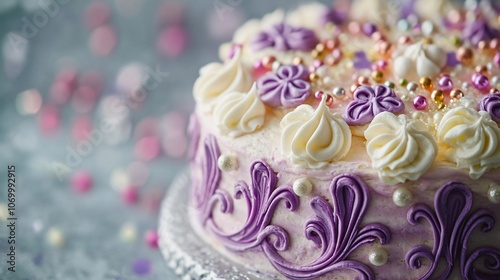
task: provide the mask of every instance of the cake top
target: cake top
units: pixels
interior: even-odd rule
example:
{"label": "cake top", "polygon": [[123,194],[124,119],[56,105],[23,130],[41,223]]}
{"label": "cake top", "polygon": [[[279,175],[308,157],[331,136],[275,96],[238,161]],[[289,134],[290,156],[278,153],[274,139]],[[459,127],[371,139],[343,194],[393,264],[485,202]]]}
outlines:
{"label": "cake top", "polygon": [[319,169],[343,159],[349,153],[354,136],[364,140],[367,154],[383,182],[391,185],[419,179],[438,158],[455,164],[456,168],[468,170],[470,178],[476,179],[500,166],[500,50],[500,5],[487,0],[476,5],[454,6],[448,1],[420,0],[406,6],[396,6],[382,0],[357,0],[348,7],[329,7],[318,4],[308,4],[288,13],[278,10],[258,20],[250,20],[235,33],[232,42],[222,45],[220,49],[221,63],[212,63],[203,67],[194,86],[194,96],[200,111],[212,116],[221,134],[236,137],[254,132],[270,124],[265,122],[271,116],[280,118],[281,141],[276,141],[282,152],[293,164],[304,168]]}

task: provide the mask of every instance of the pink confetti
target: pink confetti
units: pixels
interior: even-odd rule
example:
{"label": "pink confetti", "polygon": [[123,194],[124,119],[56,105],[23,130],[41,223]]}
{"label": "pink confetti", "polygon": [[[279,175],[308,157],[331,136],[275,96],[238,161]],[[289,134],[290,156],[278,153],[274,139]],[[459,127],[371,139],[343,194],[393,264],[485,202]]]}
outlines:
{"label": "pink confetti", "polygon": [[78,193],[82,194],[83,193],[87,192],[92,188],[93,182],[91,174],[85,171],[79,171],[73,175],[71,180],[73,189],[74,190]]}
{"label": "pink confetti", "polygon": [[75,90],[72,100],[72,104],[75,110],[76,111],[80,113],[87,113],[91,111],[94,107],[96,103],[97,97],[98,99],[98,94],[92,87],[88,86],[81,86]]}
{"label": "pink confetti", "polygon": [[134,186],[128,186],[123,189],[121,194],[122,198],[123,201],[128,205],[132,205],[137,203],[138,199],[138,192],[136,187]]}
{"label": "pink confetti", "polygon": [[52,134],[56,132],[59,128],[60,124],[60,115],[59,111],[56,107],[48,105],[44,107],[43,107],[39,116],[39,126],[41,130],[44,134]]}
{"label": "pink confetti", "polygon": [[72,131],[72,135],[73,139],[77,141],[87,139],[87,138],[89,134],[92,129],[92,123],[91,119],[87,116],[81,116],[74,120]]}
{"label": "pink confetti", "polygon": [[155,249],[159,248],[158,247],[158,234],[156,230],[148,230],[145,234],[144,239],[147,245],[152,248]]}
{"label": "pink confetti", "polygon": [[187,49],[188,41],[188,35],[186,29],[180,25],[169,27],[163,30],[160,34],[157,39],[157,49],[159,53],[168,57],[172,57],[174,58],[179,56]]}
{"label": "pink confetti", "polygon": [[87,9],[85,13],[85,23],[89,29],[93,30],[94,29],[108,22],[110,18],[110,12],[109,8],[107,4],[102,2],[95,2],[91,4],[90,4]]}
{"label": "pink confetti", "polygon": [[106,25],[102,26],[96,28],[91,34],[89,44],[91,51],[95,54],[99,56],[106,56],[110,54],[115,48],[117,43],[117,35],[115,29],[110,26]]}
{"label": "pink confetti", "polygon": [[150,161],[158,157],[160,153],[160,149],[161,145],[160,140],[155,136],[146,136],[139,140],[136,144],[135,149],[135,153],[138,158],[145,161]]}

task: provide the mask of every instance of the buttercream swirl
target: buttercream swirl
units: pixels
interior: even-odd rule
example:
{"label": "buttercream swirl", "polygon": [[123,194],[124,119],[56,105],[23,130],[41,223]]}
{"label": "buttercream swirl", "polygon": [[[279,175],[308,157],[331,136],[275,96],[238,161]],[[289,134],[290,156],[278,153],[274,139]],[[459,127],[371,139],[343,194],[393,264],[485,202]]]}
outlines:
{"label": "buttercream swirl", "polygon": [[394,61],[394,72],[397,77],[418,80],[418,77],[425,76],[433,78],[438,75],[446,64],[447,58],[447,53],[439,46],[432,44],[426,44],[423,42],[418,42],[406,48],[401,55],[397,56]]}
{"label": "buttercream swirl", "polygon": [[306,81],[308,74],[307,69],[302,65],[287,65],[280,67],[276,73],[268,72],[257,81],[257,86],[261,99],[270,106],[275,107],[281,106],[286,107],[295,107],[303,103],[309,97],[311,88],[310,83]]}
{"label": "buttercream swirl", "polygon": [[217,104],[214,109],[214,116],[216,124],[222,133],[234,137],[253,132],[262,126],[264,122],[265,111],[265,107],[262,101],[258,98],[255,82],[251,89],[248,93],[232,92],[225,94],[218,99]]}
{"label": "buttercream swirl", "polygon": [[397,113],[401,112],[404,108],[404,104],[401,99],[399,99],[390,87],[383,85],[377,85],[373,87],[363,85],[358,87],[354,93],[354,100],[349,103],[346,110],[344,118],[349,125],[364,125],[371,121],[374,117],[380,113],[388,111],[388,112]]}
{"label": "buttercream swirl", "polygon": [[500,137],[500,129],[487,112],[482,111],[478,112],[474,109],[460,106],[448,111],[443,117],[438,128],[437,134],[440,145],[443,145],[448,159],[456,163],[458,168],[469,168],[469,176],[473,179],[478,179],[486,172],[494,168],[500,167],[500,147],[499,143]]}
{"label": "buttercream swirl", "polygon": [[202,106],[207,111],[211,111],[214,106],[215,100],[221,95],[228,92],[246,92],[252,87],[252,82],[249,69],[246,68],[241,61],[241,49],[237,48],[231,60],[225,64],[217,63],[211,63],[205,66],[200,69],[200,76],[195,82],[193,91],[196,102]]}
{"label": "buttercream swirl", "polygon": [[489,94],[481,99],[479,103],[479,108],[481,111],[485,111],[489,113],[492,119],[498,123],[499,121],[500,123],[500,94]]}
{"label": "buttercream swirl", "polygon": [[438,150],[437,144],[433,136],[427,131],[424,123],[419,120],[408,120],[405,115],[397,116],[389,112],[384,112],[377,115],[373,120],[367,129],[364,134],[367,141],[366,146],[367,152],[372,162],[372,167],[377,170],[380,179],[385,183],[389,185],[394,185],[398,183],[402,183],[408,180],[414,181],[419,179],[432,165]]}
{"label": "buttercream swirl", "polygon": [[351,144],[351,133],[347,124],[338,113],[332,114],[326,104],[326,100],[324,97],[315,111],[310,105],[305,104],[301,105],[291,112],[284,116],[280,124],[283,129],[281,139],[283,153],[294,163],[302,167],[311,168],[320,168],[325,167],[330,161],[337,161],[344,157],[349,151]]}
{"label": "buttercream swirl", "polygon": [[301,27],[294,27],[282,22],[273,26],[266,31],[260,33],[252,40],[252,48],[255,52],[269,47],[272,47],[279,51],[297,50],[304,51],[309,51],[314,48],[318,41],[318,39],[313,31],[309,29]]}

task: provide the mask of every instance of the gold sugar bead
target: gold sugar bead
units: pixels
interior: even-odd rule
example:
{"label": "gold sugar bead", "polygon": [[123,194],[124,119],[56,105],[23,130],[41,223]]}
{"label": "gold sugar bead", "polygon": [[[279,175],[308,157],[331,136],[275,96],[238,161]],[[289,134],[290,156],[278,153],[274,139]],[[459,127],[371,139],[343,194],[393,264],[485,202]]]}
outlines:
{"label": "gold sugar bead", "polygon": [[444,110],[446,107],[447,106],[443,103],[438,103],[438,105],[437,109],[440,110]]}
{"label": "gold sugar bead", "polygon": [[471,48],[461,47],[457,50],[456,55],[456,57],[458,61],[459,61],[463,64],[468,66],[472,64],[474,55],[473,51]]}
{"label": "gold sugar bead", "polygon": [[433,88],[433,86],[431,78],[427,77],[421,77],[419,82],[421,87],[428,91],[431,91]]}
{"label": "gold sugar bead", "polygon": [[318,81],[320,77],[319,76],[317,73],[312,73],[309,75],[309,79],[311,82],[315,82]]}
{"label": "gold sugar bead", "polygon": [[459,99],[463,97],[464,95],[462,91],[458,89],[453,89],[450,93],[450,97],[454,99]]}
{"label": "gold sugar bead", "polygon": [[444,94],[442,90],[436,89],[432,91],[431,95],[431,99],[436,102],[441,103],[445,102],[444,101]]}
{"label": "gold sugar bead", "polygon": [[304,62],[303,58],[299,57],[294,57],[292,63],[295,65],[299,65],[304,63]]}
{"label": "gold sugar bead", "polygon": [[384,77],[384,73],[382,71],[378,71],[377,69],[377,71],[373,71],[371,74],[372,77],[375,82],[380,83],[382,82]]}

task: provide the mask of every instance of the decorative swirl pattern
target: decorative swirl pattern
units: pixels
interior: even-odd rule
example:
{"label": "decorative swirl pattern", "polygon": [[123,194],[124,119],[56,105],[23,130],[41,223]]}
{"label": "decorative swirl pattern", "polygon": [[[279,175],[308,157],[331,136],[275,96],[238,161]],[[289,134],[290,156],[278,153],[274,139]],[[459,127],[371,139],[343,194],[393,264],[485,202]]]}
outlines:
{"label": "decorative swirl pattern", "polygon": [[469,168],[469,176],[473,179],[478,179],[485,173],[494,168],[500,167],[500,129],[487,112],[482,111],[478,112],[474,109],[460,106],[448,111],[443,117],[438,128],[437,135],[439,141],[445,148],[448,159],[456,163],[458,168]]}
{"label": "decorative swirl pattern", "polygon": [[213,208],[217,201],[221,201],[221,211],[224,213],[228,213],[232,212],[233,206],[228,193],[222,190],[218,190],[221,177],[220,171],[217,164],[218,157],[220,156],[220,151],[216,139],[213,135],[209,134],[205,137],[204,146],[204,154],[201,165],[201,180],[199,179],[193,181],[192,195],[195,209],[200,212],[200,219],[203,225],[211,218]]}
{"label": "decorative swirl pattern", "polygon": [[488,112],[493,120],[497,122],[498,124],[500,121],[500,94],[489,94],[481,99],[479,103],[479,110]]}
{"label": "decorative swirl pattern", "polygon": [[[432,228],[434,235],[434,247],[432,251],[422,244],[413,248],[406,254],[406,263],[410,268],[417,269],[422,265],[421,258],[429,259],[430,267],[426,274],[419,279],[448,279],[458,261],[460,260],[461,274],[464,279],[500,279],[500,249],[489,247],[481,247],[475,250],[471,255],[467,256],[468,241],[471,233],[476,228],[481,228],[482,232],[488,232],[494,227],[495,221],[491,212],[484,209],[480,209],[470,215],[473,199],[472,191],[465,185],[459,182],[450,182],[441,187],[437,192],[435,198],[435,210],[424,204],[418,204],[409,209],[407,217],[409,223],[416,226],[421,218],[428,221]],[[494,260],[486,263],[485,268],[495,271],[493,273],[482,272],[473,267],[473,263],[481,256],[489,256]],[[437,267],[441,264],[441,259],[445,260],[446,270],[437,271]]]}
{"label": "decorative swirl pattern", "polygon": [[268,31],[259,33],[252,41],[252,48],[255,52],[269,47],[273,47],[279,51],[297,50],[302,51],[309,51],[313,49],[319,41],[315,34],[312,30],[300,27],[293,27],[283,22],[281,22],[271,27]]}
{"label": "decorative swirl pattern", "polygon": [[424,76],[433,78],[440,74],[442,68],[446,65],[447,58],[447,54],[441,47],[431,44],[425,44],[422,42],[418,42],[404,49],[403,54],[395,58],[393,69],[396,76],[413,80],[418,80],[419,77]]}
{"label": "decorative swirl pattern", "polygon": [[330,162],[339,160],[347,154],[350,148],[352,136],[348,126],[339,114],[332,114],[326,105],[324,97],[315,111],[310,105],[305,104],[298,107],[293,111],[284,116],[280,124],[283,130],[281,138],[282,148],[283,154],[292,160],[292,162],[300,166],[308,168],[321,168],[325,166]]}
{"label": "decorative swirl pattern", "polygon": [[488,22],[483,18],[478,17],[464,28],[463,33],[463,37],[470,41],[472,44],[477,45],[481,41],[489,41],[496,38],[500,38],[500,30],[496,29],[488,24]]}
{"label": "decorative swirl pattern", "polygon": [[404,104],[401,99],[397,97],[393,90],[389,87],[384,85],[376,85],[373,87],[362,85],[357,88],[354,93],[354,100],[349,103],[345,113],[344,118],[349,125],[364,125],[372,121],[375,116],[383,112],[390,112],[395,114],[401,112],[404,108]]}
{"label": "decorative swirl pattern", "polygon": [[250,70],[244,66],[241,60],[241,48],[236,48],[234,55],[230,61],[225,64],[217,63],[211,63],[200,69],[200,76],[195,82],[193,90],[195,100],[204,110],[209,111],[213,109],[215,102],[220,95],[229,92],[248,92],[252,85],[252,80],[250,74]]}
{"label": "decorative swirl pattern", "polygon": [[257,85],[258,91],[262,101],[270,106],[275,107],[281,106],[288,107],[295,107],[303,103],[310,95],[311,85],[306,80],[308,76],[308,72],[304,65],[287,65],[279,68],[276,73],[270,72],[267,73],[257,80]]}
{"label": "decorative swirl pattern", "polygon": [[383,225],[374,223],[360,227],[370,201],[369,193],[366,184],[358,177],[351,174],[344,174],[334,178],[331,185],[331,196],[333,200],[333,209],[324,198],[317,196],[311,200],[311,206],[317,217],[307,222],[305,229],[305,235],[310,240],[321,247],[321,255],[311,263],[304,265],[296,265],[284,259],[274,248],[268,239],[262,244],[265,254],[275,268],[286,277],[292,279],[313,279],[330,272],[338,270],[351,270],[357,272],[360,279],[375,279],[374,273],[366,266],[356,261],[346,260],[350,253],[363,244],[371,243],[378,239],[381,244],[385,244],[390,240],[391,236],[389,229]]}
{"label": "decorative swirl pattern", "polygon": [[388,112],[384,112],[376,116],[365,132],[365,137],[367,140],[366,146],[367,152],[372,162],[372,167],[378,171],[379,178],[385,183],[391,185],[404,182],[407,180],[417,180],[430,168],[437,154],[438,149],[437,144],[433,136],[428,132],[424,123],[419,120],[408,120],[405,115],[396,116]]}
{"label": "decorative swirl pattern", "polygon": [[265,112],[265,107],[263,103],[259,98],[257,92],[256,87],[254,82],[253,88],[247,93],[233,92],[221,96],[214,110],[214,118],[217,125],[221,132],[232,137],[237,137],[241,135],[253,132],[262,126],[264,122]]}
{"label": "decorative swirl pattern", "polygon": [[274,235],[277,239],[272,246],[273,249],[280,251],[286,250],[289,245],[289,239],[287,234],[281,227],[269,224],[279,202],[283,199],[286,203],[286,208],[291,211],[295,211],[298,207],[299,203],[299,199],[294,193],[292,187],[288,186],[282,186],[275,188],[277,181],[276,175],[270,167],[263,161],[255,161],[250,167],[252,181],[250,187],[243,181],[238,182],[235,188],[235,197],[239,199],[243,198],[246,202],[248,210],[247,219],[244,226],[238,232],[230,234],[223,233],[212,220],[209,224],[210,228],[217,236],[222,243],[228,248],[235,251],[241,251],[257,247],[270,235]]}

